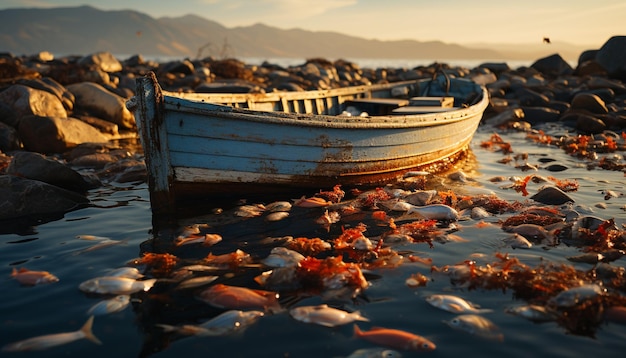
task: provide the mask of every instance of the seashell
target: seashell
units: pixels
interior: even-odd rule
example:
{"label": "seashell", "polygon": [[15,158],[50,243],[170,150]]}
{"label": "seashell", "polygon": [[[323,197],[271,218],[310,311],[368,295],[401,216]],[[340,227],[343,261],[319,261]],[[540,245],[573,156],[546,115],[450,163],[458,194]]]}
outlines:
{"label": "seashell", "polygon": [[568,202],[574,202],[574,199],[568,196],[565,192],[560,189],[556,187],[551,186],[547,186],[540,189],[541,190],[529,198],[533,200],[547,205],[560,205],[564,204]]}

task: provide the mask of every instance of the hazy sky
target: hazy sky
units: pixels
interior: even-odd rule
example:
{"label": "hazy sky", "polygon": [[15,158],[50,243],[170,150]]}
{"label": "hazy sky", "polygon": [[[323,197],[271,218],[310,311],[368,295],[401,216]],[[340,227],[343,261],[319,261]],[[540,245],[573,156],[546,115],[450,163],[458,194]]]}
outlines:
{"label": "hazy sky", "polygon": [[91,5],[102,10],[132,9],[156,18],[165,16],[176,17],[188,14],[193,14],[218,22],[227,27],[245,26],[261,23],[283,29],[298,28],[313,31],[331,31],[370,39],[389,40],[411,39],[421,41],[439,40],[449,43],[467,44],[474,43],[540,43],[544,37],[549,37],[553,43],[560,42],[598,47],[615,35],[626,35],[626,0],[509,0],[296,0],[179,0],[175,1],[133,0],[106,0],[96,1],[74,0],[1,0],[0,9],[22,7],[47,7]]}

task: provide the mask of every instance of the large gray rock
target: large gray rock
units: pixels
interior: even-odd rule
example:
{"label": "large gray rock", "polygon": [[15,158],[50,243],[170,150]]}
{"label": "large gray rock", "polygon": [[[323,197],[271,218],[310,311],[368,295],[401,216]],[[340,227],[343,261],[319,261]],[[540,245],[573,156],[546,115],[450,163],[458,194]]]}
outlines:
{"label": "large gray rock", "polygon": [[21,143],[18,137],[17,132],[15,128],[4,123],[0,121],[0,152],[6,152],[14,150],[19,149]]}
{"label": "large gray rock", "polygon": [[96,116],[116,124],[122,128],[131,129],[135,128],[135,122],[134,115],[125,107],[125,99],[109,91],[100,85],[90,82],[83,82],[66,86],[68,90],[73,93],[76,99],[75,105],[79,108],[83,109]]}
{"label": "large gray rock", "polygon": [[553,55],[539,59],[532,64],[531,67],[545,75],[555,77],[566,75],[569,75],[573,73],[573,68],[558,54],[553,54]]}
{"label": "large gray rock", "polygon": [[63,118],[67,117],[67,113],[61,101],[57,96],[46,91],[36,89],[16,83],[0,93],[0,102],[2,102],[12,109],[15,114],[18,118],[29,115],[44,116],[59,117]]}
{"label": "large gray rock", "polygon": [[626,81],[626,36],[613,36],[601,47],[596,56],[596,60],[608,73],[611,77]]}
{"label": "large gray rock", "polygon": [[64,107],[68,111],[72,111],[74,103],[74,96],[64,87],[49,77],[47,77],[40,79],[20,79],[17,83],[27,86],[31,88],[40,90],[48,92],[56,96],[60,100]]}
{"label": "large gray rock", "polygon": [[121,62],[110,53],[108,52],[98,52],[82,57],[78,62],[79,65],[97,69],[101,70],[108,73],[121,71],[123,67],[122,66]]}
{"label": "large gray rock", "polygon": [[89,201],[86,197],[78,193],[60,188],[40,181],[23,178],[10,175],[2,175],[0,178],[0,197],[4,199],[0,201],[0,220],[4,220],[29,216],[45,215],[59,213],[64,213],[87,205]]}
{"label": "large gray rock", "polygon": [[22,151],[14,153],[10,164],[7,169],[7,174],[40,181],[62,188],[78,192],[84,192],[92,187],[78,172],[58,161],[47,158],[38,153]]}
{"label": "large gray rock", "polygon": [[98,130],[86,123],[74,118],[45,117],[35,116],[27,116],[21,119],[18,128],[18,133],[26,150],[42,153],[62,153],[72,148],[81,143],[90,142],[106,142],[108,139]]}

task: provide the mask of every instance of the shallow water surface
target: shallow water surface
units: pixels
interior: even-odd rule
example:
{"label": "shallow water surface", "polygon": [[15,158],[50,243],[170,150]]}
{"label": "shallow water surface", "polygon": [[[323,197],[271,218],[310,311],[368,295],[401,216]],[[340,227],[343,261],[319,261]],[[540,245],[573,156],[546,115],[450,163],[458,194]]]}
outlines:
{"label": "shallow water surface", "polygon": [[[210,231],[220,234],[224,240],[211,248],[198,245],[172,246],[173,233],[160,223],[153,223],[146,184],[101,187],[89,194],[95,206],[67,213],[62,219],[39,225],[24,233],[0,235],[0,266],[5,273],[0,279],[3,298],[0,302],[0,345],[40,335],[77,330],[88,319],[87,310],[103,297],[81,293],[79,283],[126,265],[146,252],[169,253],[190,260],[241,249],[258,261],[267,255],[271,246],[262,243],[263,238],[285,236],[332,239],[341,235],[341,226],[352,227],[362,220],[367,226],[366,237],[376,237],[389,228],[365,216],[332,224],[329,231],[314,222],[324,209],[293,208],[288,219],[270,223],[260,218],[225,220],[223,215],[212,214],[217,207],[228,212],[240,198],[233,198],[232,207],[208,202],[198,216],[179,221],[180,226],[192,223],[208,223]],[[335,306],[351,311],[357,310],[371,321],[356,323],[363,331],[378,326],[405,330],[426,337],[437,345],[437,350],[429,353],[402,352],[404,356],[478,357],[495,356],[528,357],[615,356],[626,347],[626,326],[613,323],[600,323],[593,336],[574,334],[555,322],[537,323],[506,313],[505,308],[526,303],[509,291],[455,287],[447,276],[431,272],[431,265],[406,261],[397,268],[375,269],[364,273],[371,285],[353,300],[331,302]],[[168,285],[158,285],[149,292],[134,294],[131,306],[121,312],[95,317],[93,332],[103,342],[101,347],[85,339],[34,353],[2,353],[17,356],[147,357],[212,356],[247,357],[328,357],[347,356],[356,349],[376,347],[371,343],[354,337],[352,324],[331,328],[296,321],[286,313],[268,314],[242,332],[226,337],[190,337],[166,333],[155,324],[199,324],[222,312],[196,299],[192,290],[177,291],[166,289]],[[523,177],[532,173],[579,182],[579,191],[568,193],[584,213],[606,219],[614,218],[619,228],[626,222],[625,195],[604,199],[606,189],[626,194],[626,179],[621,171],[587,170],[586,161],[569,156],[559,149],[531,143],[522,132],[503,135],[516,153],[528,153],[528,164],[545,166],[540,159],[546,158],[569,168],[559,172],[543,170],[525,172],[515,167],[515,163],[502,164],[503,153],[481,148],[480,143],[489,139],[493,131],[482,127],[473,140],[470,158],[459,167],[472,179],[464,184],[442,175],[429,180],[427,189],[451,190],[459,196],[493,192],[502,199],[530,204],[529,198],[514,190],[502,188],[509,182],[492,183],[489,179],[498,176]],[[501,241],[508,235],[497,226],[478,228],[476,220],[465,219],[458,222],[459,231],[455,233],[467,242],[408,243],[394,246],[397,251],[431,259],[434,266],[454,265],[482,254],[506,253],[533,267],[541,262],[567,263],[581,270],[590,270],[592,265],[567,261],[566,257],[580,254],[581,249],[563,244],[552,247],[538,244],[529,249],[514,249]],[[490,340],[452,329],[441,321],[453,318],[454,314],[429,306],[424,297],[436,293],[454,294],[494,311],[482,314],[498,326],[504,337],[503,341]],[[21,286],[9,276],[13,267],[48,271],[59,277],[60,282],[32,287]],[[258,267],[251,265],[222,275],[219,282],[254,287],[253,279],[263,271]],[[280,299],[285,306],[321,304],[326,301],[318,295],[288,295]],[[76,235],[94,235],[122,241],[116,245],[90,250],[94,242],[76,239]],[[419,272],[430,279],[424,287],[407,287],[405,279]],[[532,196],[542,184],[528,183],[528,189]],[[506,219],[511,213],[490,218],[491,223]],[[610,263],[615,267],[625,267],[625,258]],[[343,188],[349,197],[349,188]]]}

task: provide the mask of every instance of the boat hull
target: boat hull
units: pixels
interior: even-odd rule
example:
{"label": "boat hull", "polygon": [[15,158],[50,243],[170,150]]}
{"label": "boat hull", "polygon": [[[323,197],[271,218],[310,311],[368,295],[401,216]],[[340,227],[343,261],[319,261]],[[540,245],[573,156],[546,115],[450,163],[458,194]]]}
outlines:
{"label": "boat hull", "polygon": [[[246,108],[235,108],[246,102],[221,104],[207,103],[211,97],[201,101],[199,96],[192,100],[162,93],[154,75],[138,80],[135,112],[148,170],[153,211],[169,211],[178,203],[190,198],[247,193],[263,193],[301,189],[326,189],[338,184],[346,186],[367,185],[379,185],[396,179],[412,170],[441,171],[463,156],[468,147],[488,102],[486,91],[473,84],[459,83],[479,90],[479,97],[473,105],[434,113],[361,117],[329,115],[351,99],[372,96],[372,92],[362,89],[341,91],[343,98],[325,99],[321,107],[319,97],[307,102],[297,99],[297,94],[288,94],[296,99],[288,103],[285,99],[262,103],[262,107],[273,109],[269,111],[249,109],[259,105],[248,100]],[[387,90],[382,96],[391,95],[393,86],[381,86]],[[294,113],[294,103],[299,105],[301,113]],[[334,92],[320,94],[331,98]],[[275,110],[282,103],[283,108]]]}

